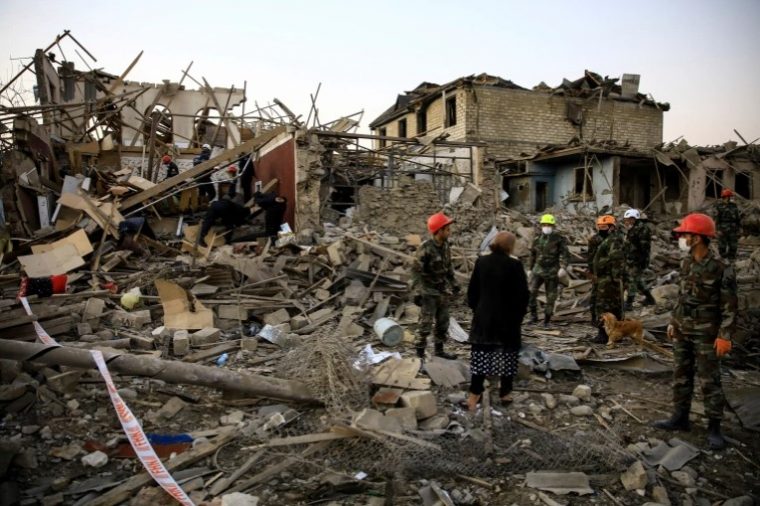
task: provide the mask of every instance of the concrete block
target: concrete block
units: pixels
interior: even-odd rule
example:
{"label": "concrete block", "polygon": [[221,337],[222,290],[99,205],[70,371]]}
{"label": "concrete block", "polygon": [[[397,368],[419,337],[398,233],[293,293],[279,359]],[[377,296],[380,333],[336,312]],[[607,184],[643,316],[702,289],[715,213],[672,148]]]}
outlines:
{"label": "concrete block", "polygon": [[412,407],[406,407],[402,408],[393,408],[389,409],[385,412],[385,416],[388,417],[397,418],[403,430],[417,430],[418,426],[418,423],[416,415],[416,410]]}
{"label": "concrete block", "polygon": [[303,315],[295,315],[290,321],[291,330],[295,331],[307,326],[310,323],[307,317]]}
{"label": "concrete block", "polygon": [[398,433],[402,432],[400,421],[394,417],[387,417],[380,412],[369,408],[365,408],[354,416],[353,422],[353,426],[365,429]]}
{"label": "concrete block", "polygon": [[331,265],[336,266],[342,265],[344,261],[342,256],[341,251],[343,245],[342,241],[336,241],[328,246],[326,249],[328,256]]}
{"label": "concrete block", "polygon": [[402,405],[406,407],[413,407],[415,411],[418,420],[429,418],[437,413],[437,406],[435,397],[430,391],[411,391],[404,393],[401,397]]}
{"label": "concrete block", "polygon": [[258,343],[258,339],[250,337],[243,337],[241,340],[241,350],[246,351],[252,352],[257,350]]}
{"label": "concrete block", "polygon": [[264,323],[269,325],[276,326],[290,321],[290,316],[287,310],[283,308],[279,309],[279,310],[266,314],[263,318]]}
{"label": "concrete block", "polygon": [[155,346],[154,339],[150,337],[136,336],[130,336],[130,349],[147,350],[153,350]]}
{"label": "concrete block", "polygon": [[95,298],[91,298],[86,301],[85,306],[82,317],[83,320],[98,319],[102,314],[105,307],[105,302],[103,299]]}
{"label": "concrete block", "polygon": [[646,470],[640,461],[637,461],[629,467],[625,472],[621,474],[620,479],[625,489],[629,491],[641,489],[645,489],[648,482]]}
{"label": "concrete block", "polygon": [[241,320],[245,321],[249,319],[250,315],[249,309],[236,305],[228,304],[218,306],[217,311],[217,315],[220,319]]}
{"label": "concrete block", "polygon": [[115,324],[137,329],[141,328],[145,325],[150,324],[152,320],[149,310],[144,310],[132,312],[128,312],[119,310],[115,310],[111,315],[110,321]]}
{"label": "concrete block", "polygon": [[422,430],[432,431],[433,430],[443,430],[447,428],[450,421],[448,416],[444,414],[438,414],[419,422],[419,428]]}
{"label": "concrete block", "polygon": [[186,355],[189,351],[190,344],[189,333],[187,330],[179,330],[174,333],[172,342],[173,346],[174,354],[178,356],[182,356]]}
{"label": "concrete block", "polygon": [[87,335],[87,334],[91,334],[93,333],[92,326],[88,323],[78,323],[77,326],[77,332],[78,336]]}
{"label": "concrete block", "polygon": [[96,451],[84,456],[81,460],[83,465],[91,467],[99,468],[105,466],[108,462],[108,455],[101,451]]}
{"label": "concrete block", "polygon": [[190,337],[190,344],[193,346],[197,346],[207,344],[216,343],[219,339],[221,335],[220,329],[211,327],[207,327],[197,331],[193,333]]}

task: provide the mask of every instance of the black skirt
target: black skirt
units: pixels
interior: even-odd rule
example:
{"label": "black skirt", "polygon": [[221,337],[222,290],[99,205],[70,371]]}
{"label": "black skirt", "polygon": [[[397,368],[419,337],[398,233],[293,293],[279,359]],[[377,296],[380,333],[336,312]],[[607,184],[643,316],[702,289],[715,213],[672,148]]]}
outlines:
{"label": "black skirt", "polygon": [[470,358],[472,375],[493,376],[516,376],[518,368],[518,361],[519,351],[509,351],[502,347],[497,347],[485,345],[473,345]]}

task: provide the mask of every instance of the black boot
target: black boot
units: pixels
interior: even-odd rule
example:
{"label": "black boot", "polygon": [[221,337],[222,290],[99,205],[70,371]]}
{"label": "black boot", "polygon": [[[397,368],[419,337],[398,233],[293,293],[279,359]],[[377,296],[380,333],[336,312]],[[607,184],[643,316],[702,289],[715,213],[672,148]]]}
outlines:
{"label": "black boot", "polygon": [[656,303],[654,298],[649,290],[648,290],[644,292],[645,300],[643,304],[646,306],[655,305]]}
{"label": "black boot", "polygon": [[652,423],[652,427],[670,431],[690,431],[689,416],[689,410],[682,408],[676,408],[672,418],[659,420]]}
{"label": "black boot", "polygon": [[548,314],[544,316],[543,326],[544,328],[548,328],[550,325],[551,315],[548,315]]}
{"label": "black boot", "polygon": [[607,333],[603,325],[596,324],[598,325],[598,332],[596,336],[593,341],[594,343],[599,344],[605,344],[608,342],[609,338]]}
{"label": "black boot", "polygon": [[538,323],[538,319],[537,310],[533,309],[532,311],[531,309],[531,316],[530,323],[532,324],[536,324]]}
{"label": "black boot", "polygon": [[423,359],[424,359],[425,355],[425,350],[427,349],[423,346],[417,346],[416,349],[416,354],[418,358]]}
{"label": "black boot", "polygon": [[709,448],[715,450],[722,450],[727,446],[727,442],[722,434],[720,429],[721,421],[720,419],[710,419],[708,423],[708,433],[707,440]]}
{"label": "black boot", "polygon": [[435,346],[435,356],[446,359],[451,360],[455,360],[458,358],[456,355],[449,353],[445,352],[442,343],[436,343]]}
{"label": "black boot", "polygon": [[634,297],[630,297],[630,296],[626,299],[625,306],[625,310],[628,311],[632,311],[633,309]]}

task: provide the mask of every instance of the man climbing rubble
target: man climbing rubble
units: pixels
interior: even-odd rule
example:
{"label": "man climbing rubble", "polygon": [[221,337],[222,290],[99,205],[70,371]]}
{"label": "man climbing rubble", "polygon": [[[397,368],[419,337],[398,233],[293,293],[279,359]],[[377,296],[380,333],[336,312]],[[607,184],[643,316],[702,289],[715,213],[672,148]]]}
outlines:
{"label": "man climbing rubble", "polygon": [[593,275],[594,269],[593,265],[596,252],[608,233],[608,227],[606,223],[607,216],[598,216],[596,223],[597,232],[588,239],[587,262],[587,277],[592,280],[592,289],[590,295],[589,303],[591,316],[591,323],[596,326],[598,322],[598,314],[596,310],[596,284]]}
{"label": "man climbing rubble", "polygon": [[[608,312],[613,314],[617,319],[622,319],[623,292],[624,280],[626,269],[624,247],[624,240],[622,234],[617,230],[615,217],[611,215],[602,215],[597,220],[597,227],[603,239],[596,251],[593,261],[593,285],[592,290],[596,298],[596,308],[597,317]],[[608,336],[602,321],[596,321],[598,332],[594,342],[601,344],[608,343]]]}
{"label": "man climbing rubble", "polygon": [[427,227],[431,237],[419,246],[412,265],[412,287],[416,295],[415,300],[421,307],[421,313],[418,339],[416,343],[417,357],[424,358],[428,338],[434,325],[435,347],[435,355],[447,359],[456,359],[455,355],[445,352],[444,345],[448,336],[450,298],[461,291],[455,280],[450,248],[448,242],[450,227],[454,220],[440,212],[430,216],[427,221]]}
{"label": "man climbing rubble", "polygon": [[539,290],[542,284],[545,286],[546,296],[546,303],[544,309],[544,328],[549,325],[558,294],[559,275],[564,273],[569,261],[569,252],[566,239],[560,234],[555,232],[556,218],[550,214],[545,214],[540,219],[541,233],[534,241],[531,249],[529,269],[530,298],[529,306],[532,317],[530,321],[534,324],[538,322],[537,307],[537,299]]}
{"label": "man climbing rubble", "polygon": [[717,229],[719,252],[722,258],[730,261],[735,259],[738,245],[738,239],[741,228],[741,216],[738,207],[732,200],[734,194],[731,189],[726,188],[721,193],[721,201],[715,204],[715,218]]}
{"label": "man climbing rubble", "polygon": [[171,178],[179,174],[179,169],[176,163],[173,161],[172,156],[167,154],[162,157],[162,166],[164,172],[163,177],[159,177],[160,181]]}
{"label": "man climbing rubble", "polygon": [[721,385],[720,359],[731,351],[736,321],[736,281],[732,266],[724,263],[713,255],[709,247],[710,240],[716,236],[716,225],[710,216],[699,213],[693,213],[686,216],[674,231],[678,236],[679,248],[688,254],[681,264],[678,301],[666,334],[673,341],[674,364],[673,383],[674,414],[671,418],[654,422],[654,427],[666,430],[690,430],[689,415],[693,393],[695,372],[699,379],[704,399],[705,414],[708,419],[708,446],[713,449],[722,449],[727,445],[720,428],[725,400]]}
{"label": "man climbing rubble", "polygon": [[638,290],[645,296],[644,305],[653,305],[655,302],[644,278],[644,272],[649,267],[651,252],[651,229],[641,217],[640,211],[636,209],[628,209],[624,214],[624,224],[628,230],[625,239],[625,253],[627,268],[627,297],[625,305],[626,311],[631,311]]}

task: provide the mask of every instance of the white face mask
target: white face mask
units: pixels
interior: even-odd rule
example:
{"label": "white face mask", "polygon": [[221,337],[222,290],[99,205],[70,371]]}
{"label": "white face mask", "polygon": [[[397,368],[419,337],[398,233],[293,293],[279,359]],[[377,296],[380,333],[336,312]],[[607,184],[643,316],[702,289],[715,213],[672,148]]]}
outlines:
{"label": "white face mask", "polygon": [[684,252],[689,252],[691,249],[690,245],[689,245],[686,237],[679,237],[678,242],[679,249]]}
{"label": "white face mask", "polygon": [[553,227],[548,226],[544,226],[543,228],[542,226],[542,233],[548,235],[552,233],[553,231]]}

